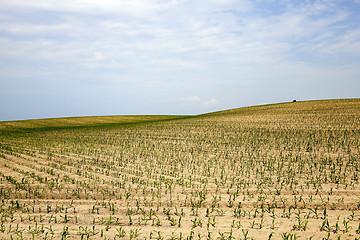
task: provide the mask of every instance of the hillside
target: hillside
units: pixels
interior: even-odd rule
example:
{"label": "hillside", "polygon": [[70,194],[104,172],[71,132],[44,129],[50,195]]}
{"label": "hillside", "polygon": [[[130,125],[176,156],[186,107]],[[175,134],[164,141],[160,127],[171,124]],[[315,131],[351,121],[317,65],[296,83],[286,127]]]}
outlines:
{"label": "hillside", "polygon": [[194,116],[125,116],[35,120],[0,123],[0,190],[1,208],[0,238],[9,239],[21,236],[27,238],[34,236],[41,239],[110,239],[250,239],[315,239],[330,238],[353,239],[360,236],[360,128],[360,99],[348,99],[274,104],[242,108]]}
{"label": "hillside", "polygon": [[[38,119],[32,120],[10,121],[0,122],[0,131],[23,131],[52,130],[71,128],[102,127],[112,127],[124,125],[151,122],[174,120],[190,118],[215,118],[220,120],[243,121],[252,117],[255,122],[263,118],[265,122],[270,119],[277,118],[273,121],[282,121],[284,117],[291,121],[294,116],[303,116],[311,121],[333,115],[337,116],[336,120],[340,122],[346,121],[353,122],[358,117],[359,105],[360,99],[340,99],[338,100],[325,100],[271,104],[239,108],[204,114],[195,116],[173,115],[134,115],[112,116],[76,117],[58,118]],[[298,123],[293,121],[295,125]]]}
{"label": "hillside", "polygon": [[321,100],[315,101],[293,102],[258,106],[241,108],[200,115],[205,118],[211,117],[220,121],[248,122],[267,125],[273,123],[281,128],[299,128],[300,126],[315,128],[313,127],[324,128],[322,127],[336,128],[340,126],[344,128],[345,126],[351,129],[360,129],[358,123],[360,107],[360,99],[343,99],[339,100]]}
{"label": "hillside", "polygon": [[73,128],[114,127],[123,125],[134,124],[139,124],[147,122],[151,122],[171,120],[178,119],[186,118],[188,116],[154,115],[125,115],[123,116],[106,116],[84,117],[53,118],[45,119],[30,120],[14,121],[10,121],[0,122],[0,131],[8,132],[14,131],[18,131],[22,132],[27,131],[37,131],[56,130]]}

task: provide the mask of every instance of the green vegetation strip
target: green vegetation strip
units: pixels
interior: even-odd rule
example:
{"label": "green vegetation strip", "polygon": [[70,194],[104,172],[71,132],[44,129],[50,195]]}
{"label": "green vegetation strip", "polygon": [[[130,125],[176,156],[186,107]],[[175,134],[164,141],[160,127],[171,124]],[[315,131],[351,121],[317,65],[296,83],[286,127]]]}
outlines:
{"label": "green vegetation strip", "polygon": [[29,120],[0,122],[0,133],[4,134],[8,133],[25,132],[33,132],[54,130],[71,129],[91,128],[106,127],[114,127],[126,125],[147,123],[154,122],[174,120],[179,119],[184,119],[192,116],[180,116],[168,115],[129,115],[127,116],[107,116],[85,117],[56,118],[48,119]]}

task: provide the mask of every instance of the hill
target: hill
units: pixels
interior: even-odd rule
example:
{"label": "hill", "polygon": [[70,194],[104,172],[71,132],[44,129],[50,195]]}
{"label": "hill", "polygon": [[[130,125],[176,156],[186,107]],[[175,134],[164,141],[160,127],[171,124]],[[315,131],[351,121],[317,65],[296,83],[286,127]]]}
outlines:
{"label": "hill", "polygon": [[105,116],[83,117],[52,118],[44,119],[27,120],[15,121],[8,121],[0,122],[0,131],[22,131],[20,132],[29,131],[39,131],[54,130],[74,128],[101,127],[113,127],[123,125],[134,124],[138,124],[148,122],[164,121],[169,120],[180,119],[185,118],[188,116],[160,115],[126,115],[122,116]]}
{"label": "hill", "polygon": [[85,238],[98,239],[145,239],[223,239],[270,239],[316,239],[331,238],[352,239],[360,233],[360,149],[360,99],[345,99],[274,104],[242,108],[194,116],[130,116],[51,119],[0,123],[0,200],[0,212],[2,216],[0,226],[0,238],[8,239],[18,237],[28,238],[77,239]]}
{"label": "hill", "polygon": [[[276,117],[276,121],[284,121],[284,117],[291,121],[294,116],[303,116],[312,121],[316,118],[328,117],[335,114],[339,123],[347,119],[351,122],[358,117],[358,113],[360,106],[360,99],[338,99],[336,100],[323,100],[296,102],[282,103],[245,107],[192,116],[178,115],[140,115],[106,116],[82,117],[53,118],[15,121],[8,121],[0,122],[0,131],[28,131],[53,130],[71,128],[102,127],[112,127],[124,125],[163,121],[184,119],[189,118],[212,118],[217,117],[220,121],[220,117],[228,120],[239,121],[252,117],[255,122],[262,118],[267,121]],[[295,125],[297,121],[292,121]]]}
{"label": "hill", "polygon": [[202,115],[198,116],[204,119],[212,119],[216,121],[231,121],[239,123],[248,124],[250,127],[255,125],[265,127],[285,129],[289,128],[293,128],[297,129],[302,128],[335,129],[355,129],[359,130],[359,123],[358,125],[360,106],[360,99],[341,99],[337,100],[325,100],[283,103],[241,108],[217,112]]}

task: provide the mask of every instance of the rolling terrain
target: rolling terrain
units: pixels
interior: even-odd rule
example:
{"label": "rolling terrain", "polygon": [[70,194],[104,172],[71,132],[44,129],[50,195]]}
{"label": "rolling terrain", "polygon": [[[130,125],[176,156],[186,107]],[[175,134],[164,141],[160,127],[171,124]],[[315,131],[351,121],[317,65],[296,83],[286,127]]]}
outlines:
{"label": "rolling terrain", "polygon": [[4,122],[0,123],[0,239],[226,239],[360,239],[360,99],[342,99],[274,104],[241,108],[194,116],[116,116],[50,119]]}

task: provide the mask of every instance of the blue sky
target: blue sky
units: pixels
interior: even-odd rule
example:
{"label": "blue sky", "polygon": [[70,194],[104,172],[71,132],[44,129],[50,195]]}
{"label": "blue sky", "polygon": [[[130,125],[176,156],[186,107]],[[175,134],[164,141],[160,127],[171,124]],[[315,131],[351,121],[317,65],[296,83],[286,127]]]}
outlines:
{"label": "blue sky", "polygon": [[196,114],[245,106],[299,100],[342,98],[359,98],[360,91],[360,0],[321,0],[317,1],[263,0],[64,0],[0,0],[0,121],[21,119],[78,116],[144,114]]}

